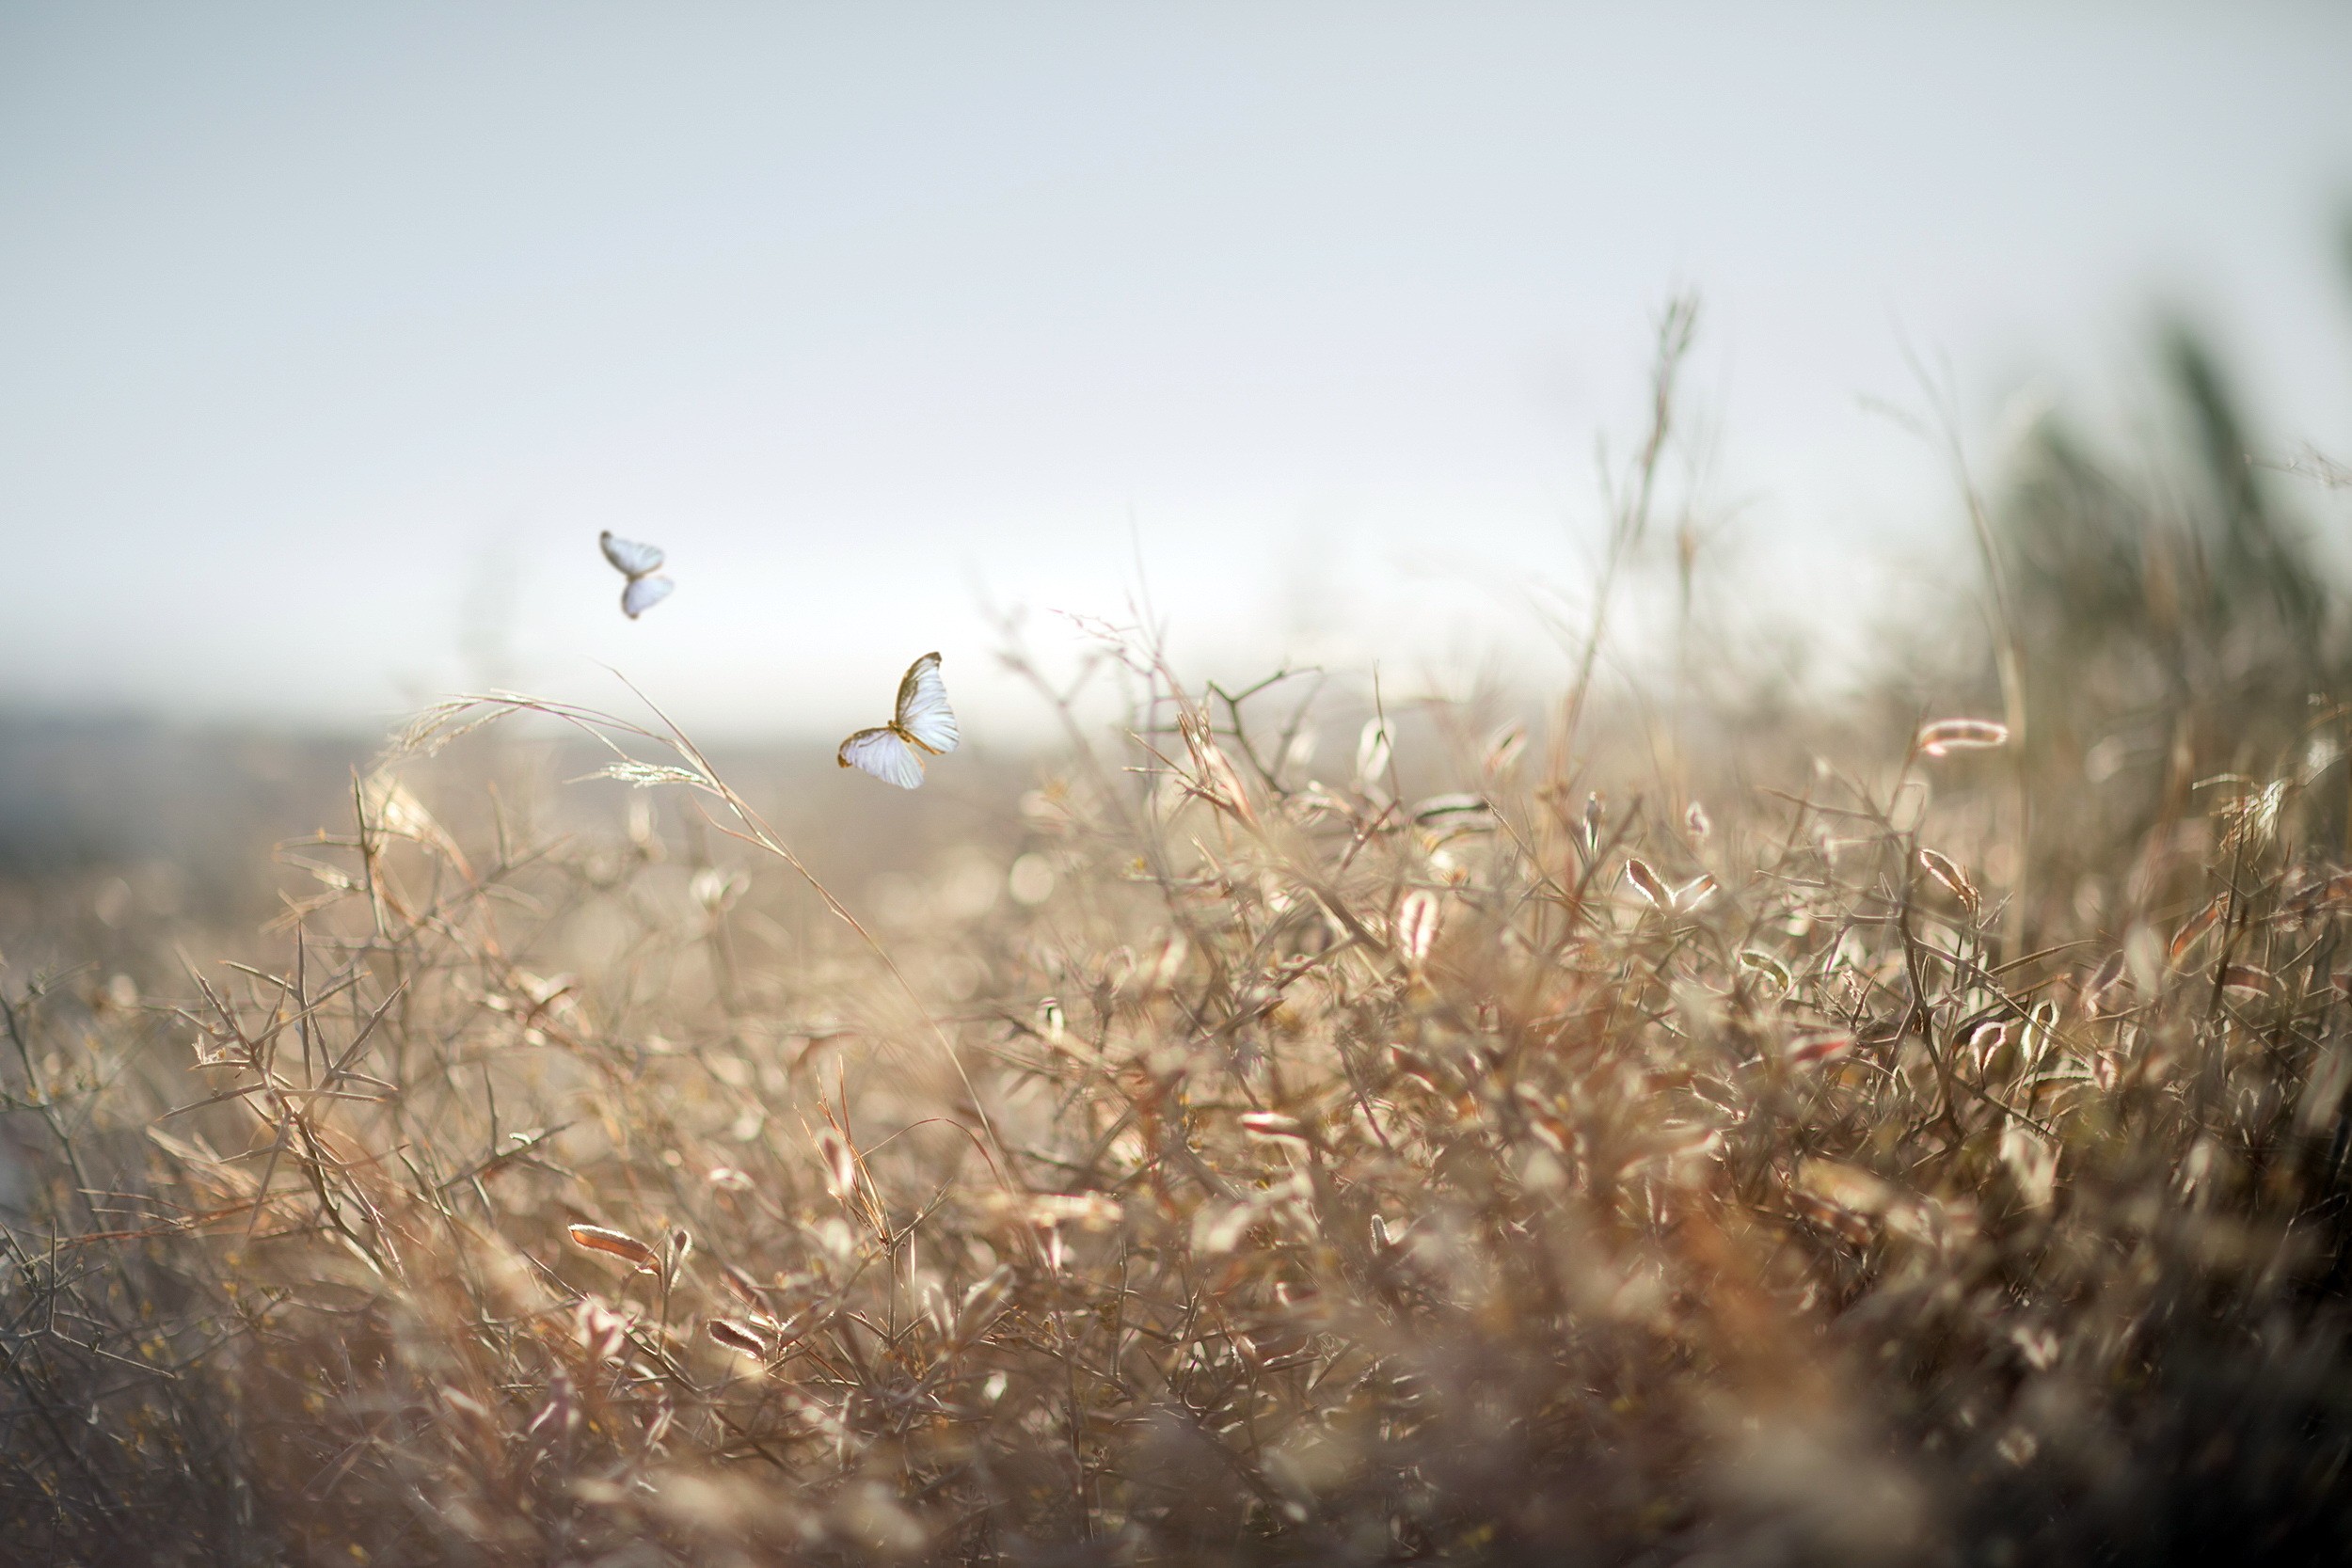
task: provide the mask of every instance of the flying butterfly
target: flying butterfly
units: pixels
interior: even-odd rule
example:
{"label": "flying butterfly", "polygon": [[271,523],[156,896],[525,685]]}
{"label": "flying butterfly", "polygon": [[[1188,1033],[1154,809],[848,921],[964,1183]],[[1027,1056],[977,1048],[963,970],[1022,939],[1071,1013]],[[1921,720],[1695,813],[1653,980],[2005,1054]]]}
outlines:
{"label": "flying butterfly", "polygon": [[675,584],[669,578],[654,576],[665,562],[664,552],[657,546],[625,539],[606,531],[600,533],[599,543],[606,560],[628,578],[620,603],[626,614],[634,619],[674,592]]}
{"label": "flying butterfly", "polygon": [[837,766],[856,768],[886,783],[910,790],[924,783],[924,756],[943,754],[957,749],[961,734],[945,694],[938,652],[922,656],[909,668],[898,689],[892,721],[886,725],[861,730],[849,736],[838,749]]}

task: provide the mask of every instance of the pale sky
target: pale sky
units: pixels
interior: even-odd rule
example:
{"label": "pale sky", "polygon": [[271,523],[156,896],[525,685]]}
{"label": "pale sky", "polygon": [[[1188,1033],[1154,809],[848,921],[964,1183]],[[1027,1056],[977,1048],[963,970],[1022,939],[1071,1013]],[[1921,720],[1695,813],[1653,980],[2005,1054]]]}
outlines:
{"label": "pale sky", "polygon": [[[1576,582],[1593,553],[1595,436],[1635,432],[1650,318],[1677,286],[1707,302],[1693,383],[1713,436],[1709,483],[1758,596],[1808,610],[1942,545],[1957,516],[1934,457],[1862,401],[1919,402],[1904,345],[1948,361],[1977,436],[2025,385],[2129,404],[2146,325],[2176,303],[2212,326],[2275,441],[2352,451],[2352,301],[2332,233],[2352,191],[2352,8],[2337,5],[1416,5],[0,4],[0,539],[14,583],[0,607],[0,701],[292,721],[381,720],[431,694],[494,677],[571,696],[610,692],[601,660],[712,731],[818,733],[875,720],[909,658],[936,646],[969,718],[1010,735],[1034,715],[990,670],[976,582],[1001,602],[1117,616],[1141,568],[1180,644],[1230,671],[1294,650],[1404,665],[1482,641],[1524,649],[1530,585]],[[678,591],[633,624],[594,541],[604,527],[665,546]]]}

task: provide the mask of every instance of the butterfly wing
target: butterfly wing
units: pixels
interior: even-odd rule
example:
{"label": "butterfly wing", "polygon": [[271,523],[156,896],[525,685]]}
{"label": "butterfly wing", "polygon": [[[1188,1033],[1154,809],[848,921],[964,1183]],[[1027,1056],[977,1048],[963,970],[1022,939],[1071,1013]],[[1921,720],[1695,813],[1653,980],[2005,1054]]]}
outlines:
{"label": "butterfly wing", "polygon": [[670,578],[660,577],[633,578],[625,587],[621,602],[624,610],[632,620],[674,592],[675,584]]}
{"label": "butterfly wing", "polygon": [[615,568],[633,579],[642,578],[659,569],[665,560],[664,551],[653,546],[621,538],[605,530],[600,535],[600,546],[606,558]]}
{"label": "butterfly wing", "polygon": [[858,768],[888,784],[906,789],[918,788],[925,778],[919,751],[890,725],[858,731],[842,743],[837,755],[837,766]]}
{"label": "butterfly wing", "polygon": [[905,674],[898,695],[895,712],[895,727],[923,749],[936,754],[954,751],[960,742],[960,730],[946,699],[940,671],[941,657],[935,651],[917,659]]}

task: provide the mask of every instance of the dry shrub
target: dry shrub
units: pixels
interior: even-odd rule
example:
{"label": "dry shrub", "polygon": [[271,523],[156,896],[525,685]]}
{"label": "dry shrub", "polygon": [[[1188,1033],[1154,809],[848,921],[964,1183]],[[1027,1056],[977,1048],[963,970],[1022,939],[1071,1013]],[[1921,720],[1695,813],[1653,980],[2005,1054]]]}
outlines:
{"label": "dry shrub", "polygon": [[[2325,593],[2258,492],[2214,379],[2188,361],[2222,520],[2159,531],[2057,443],[1980,531],[2000,589],[2003,682],[1784,769],[1828,724],[1733,722],[1717,761],[1586,712],[1600,612],[1557,722],[1499,730],[1476,705],[1365,714],[1351,753],[1317,773],[1307,729],[1333,717],[1280,676],[1242,691],[1184,683],[1146,639],[1105,639],[1135,707],[1108,742],[1081,725],[1026,796],[851,907],[682,733],[513,698],[432,711],[354,792],[351,829],[287,848],[294,887],[261,962],[195,964],[177,1006],[90,974],[0,974],[0,1538],[24,1560],[324,1563],[1380,1562],[2003,1563],[2328,1557],[2352,1537],[2352,1366],[2344,1338],[2352,1012],[2342,661]],[[602,789],[629,800],[625,833],[580,832],[501,766],[463,771],[538,725],[605,747]],[[1663,322],[1653,420],[1613,521],[1604,588],[1645,548],[1691,310]],[[2085,784],[2084,756],[2112,740],[2114,791]]]}
{"label": "dry shrub", "polygon": [[[276,965],[212,971],[168,1010],[60,983],[9,987],[8,1092],[30,1192],[6,1236],[4,1528],[33,1560],[238,1561],[1489,1560],[2017,1561],[2256,1546],[2277,1555],[2343,1540],[2352,1418],[2343,1339],[2348,879],[2304,831],[2331,787],[2342,714],[2322,710],[2273,765],[2150,833],[2203,832],[2208,869],[2161,919],[2007,951],[1997,840],[2009,753],[1899,744],[1873,766],[1703,802],[1531,764],[1510,736],[1412,761],[1450,788],[1400,797],[1385,722],[1354,777],[1309,778],[1269,689],[1216,701],[1130,646],[1144,702],[1116,750],[1074,749],[1023,803],[1016,871],[944,867],[874,924],[773,920],[791,855],[684,737],[560,711],[629,750],[621,776],[692,808],[701,842],[740,852],[682,866],[660,831],[609,841],[532,834],[500,815],[462,844],[429,806],[434,768],[415,758],[367,781],[352,832],[298,849],[310,891],[288,906]],[[412,752],[522,715],[479,706],[428,715]]]}

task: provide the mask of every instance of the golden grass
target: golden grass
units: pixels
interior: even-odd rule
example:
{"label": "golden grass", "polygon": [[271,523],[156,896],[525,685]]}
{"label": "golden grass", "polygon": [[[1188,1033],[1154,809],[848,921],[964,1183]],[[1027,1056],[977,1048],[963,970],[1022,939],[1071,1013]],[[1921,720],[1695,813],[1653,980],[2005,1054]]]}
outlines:
{"label": "golden grass", "polygon": [[[0,1536],[16,1560],[69,1562],[2015,1562],[2328,1557],[2352,1537],[2352,1362],[2344,1341],[2352,1026],[2344,683],[2312,641],[2266,641],[2253,594],[2301,604],[2275,529],[2251,566],[2166,533],[2124,562],[2022,550],[2004,591],[1999,690],[1848,728],[1730,729],[1713,761],[1586,711],[1586,680],[1532,731],[1441,704],[1370,717],[1352,763],[1315,772],[1300,728],[1330,721],[1279,678],[1243,692],[1185,682],[1147,641],[1116,648],[1137,704],[1108,738],[1077,724],[1025,793],[874,895],[838,896],[690,738],[662,725],[504,697],[436,709],[354,791],[348,828],[289,847],[286,911],[251,965],[196,962],[175,1005],[87,975],[0,974],[9,1195],[0,1249]],[[1641,544],[1687,318],[1668,316],[1657,408],[1606,570]],[[603,746],[604,781],[534,791],[519,782],[551,725]],[[2065,613],[2088,584],[2122,605],[2102,641]],[[625,832],[573,822],[623,800]]]}
{"label": "golden grass", "polygon": [[[1583,1560],[1906,1560],[2159,1541],[2264,1498],[2283,1532],[2340,1527],[2348,1412],[2339,1325],[2347,1054],[2341,960],[2352,887],[2319,857],[2344,820],[2308,744],[2201,815],[2150,825],[2168,864],[2151,922],[2008,953],[1995,849],[2013,772],[2001,750],[1930,758],[1938,726],[1863,772],[1699,802],[1528,768],[1522,746],[1427,734],[1434,789],[1398,794],[1399,756],[1357,778],[1309,779],[1253,720],[1281,690],[1213,706],[1138,650],[1152,695],[1121,752],[1073,751],[1025,800],[1018,846],[1054,873],[1034,905],[961,863],[874,925],[790,923],[788,850],[687,742],[571,710],[561,716],[634,748],[621,774],[699,805],[722,863],[679,866],[666,837],[533,836],[507,818],[465,844],[430,809],[431,767],[387,768],[357,793],[353,831],[315,844],[275,963],[211,974],[182,1008],[89,1011],[67,988],[10,993],[11,1104],[49,1127],[37,1214],[6,1232],[9,1431],[0,1478],[11,1535],[51,1560],[544,1561]],[[411,749],[506,711],[490,703],[428,715]]]}

